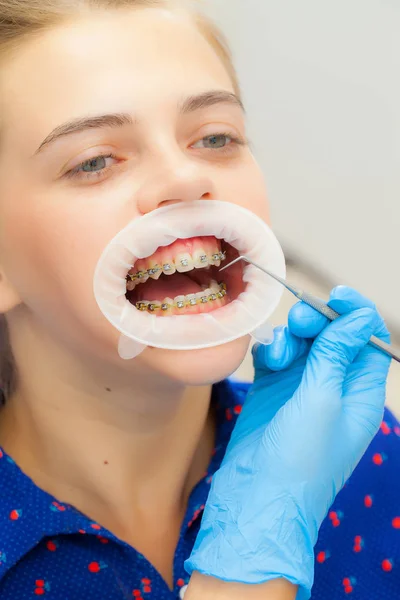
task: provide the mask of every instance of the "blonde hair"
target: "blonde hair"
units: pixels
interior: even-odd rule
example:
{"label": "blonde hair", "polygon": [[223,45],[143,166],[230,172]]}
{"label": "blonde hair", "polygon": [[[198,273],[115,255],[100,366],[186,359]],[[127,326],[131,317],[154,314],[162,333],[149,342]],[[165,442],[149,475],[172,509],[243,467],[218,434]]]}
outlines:
{"label": "blonde hair", "polygon": [[[5,62],[9,56],[27,41],[77,15],[96,9],[100,10],[143,7],[154,8],[161,7],[172,8],[182,8],[190,12],[200,32],[220,58],[231,78],[236,94],[241,97],[240,87],[228,44],[220,29],[199,9],[199,0],[0,0],[0,64]],[[0,388],[5,399],[14,391],[16,383],[16,366],[13,359],[5,316],[0,316]]]}

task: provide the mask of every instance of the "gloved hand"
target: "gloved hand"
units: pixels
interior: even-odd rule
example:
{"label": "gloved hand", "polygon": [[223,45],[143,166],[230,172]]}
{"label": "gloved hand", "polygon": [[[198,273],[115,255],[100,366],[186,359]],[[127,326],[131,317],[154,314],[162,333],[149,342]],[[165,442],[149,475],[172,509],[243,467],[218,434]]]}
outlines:
{"label": "gloved hand", "polygon": [[[376,433],[382,420],[386,382],[390,361],[387,356],[366,344],[373,333],[388,341],[388,333],[382,320],[371,303],[352,290],[342,287],[333,291],[329,305],[340,313],[347,313],[326,327],[326,320],[310,308],[300,304],[291,311],[288,329],[278,329],[276,339],[270,347],[258,346],[254,354],[256,377],[234,431],[221,467],[215,475],[194,549],[185,566],[189,573],[196,571],[225,580],[255,584],[282,577],[299,586],[298,600],[309,599],[313,581],[314,561],[313,548],[317,540],[318,530],[334,499],[354,469]],[[322,330],[312,345],[304,339],[315,335]],[[276,370],[291,365],[281,372]]]}

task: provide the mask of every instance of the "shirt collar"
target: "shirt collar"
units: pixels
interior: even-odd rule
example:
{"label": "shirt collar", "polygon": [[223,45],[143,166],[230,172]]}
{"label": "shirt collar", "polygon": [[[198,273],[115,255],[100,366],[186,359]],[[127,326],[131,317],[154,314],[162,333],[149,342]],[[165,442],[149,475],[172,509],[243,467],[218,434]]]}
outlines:
{"label": "shirt collar", "polygon": [[[0,447],[0,530],[2,534],[0,542],[0,577],[45,537],[50,537],[62,534],[85,533],[98,536],[100,527],[72,506],[61,502],[37,486]],[[215,450],[205,477],[209,484],[221,463],[242,403],[247,391],[247,385],[226,380],[213,386],[211,403],[216,409],[217,423],[217,432]]]}

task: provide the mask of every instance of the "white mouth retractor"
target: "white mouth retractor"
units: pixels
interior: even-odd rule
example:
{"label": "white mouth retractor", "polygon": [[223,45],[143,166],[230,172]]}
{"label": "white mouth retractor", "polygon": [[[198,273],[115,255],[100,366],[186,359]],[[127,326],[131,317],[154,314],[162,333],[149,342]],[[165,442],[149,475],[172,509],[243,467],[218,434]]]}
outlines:
{"label": "white mouth retractor", "polygon": [[263,272],[250,264],[244,267],[243,280],[247,285],[245,291],[235,300],[223,307],[208,313],[162,317],[140,311],[126,299],[126,276],[136,261],[151,256],[159,247],[171,245],[175,240],[203,236],[214,236],[227,242],[237,250],[282,277],[286,275],[285,260],[281,246],[270,228],[258,217],[247,209],[227,202],[197,200],[192,202],[171,204],[135,219],[114,237],[104,250],[96,266],[94,278],[94,293],[98,306],[105,317],[121,334],[118,350],[121,358],[132,359],[148,346],[173,350],[191,350],[219,346],[249,334],[265,343],[273,339],[272,328],[266,323],[278,304],[283,292],[282,286]]}

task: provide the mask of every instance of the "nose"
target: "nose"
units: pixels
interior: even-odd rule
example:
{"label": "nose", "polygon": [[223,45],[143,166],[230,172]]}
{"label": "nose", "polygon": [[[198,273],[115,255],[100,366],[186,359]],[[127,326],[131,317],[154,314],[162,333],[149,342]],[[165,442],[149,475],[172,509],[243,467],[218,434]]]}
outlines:
{"label": "nose", "polygon": [[202,172],[201,166],[188,162],[186,164],[172,165],[170,164],[166,167],[149,176],[147,181],[142,185],[137,194],[137,207],[140,213],[145,214],[150,212],[160,207],[170,204],[185,202],[189,202],[200,199],[215,199],[215,191],[214,184],[210,178]]}

